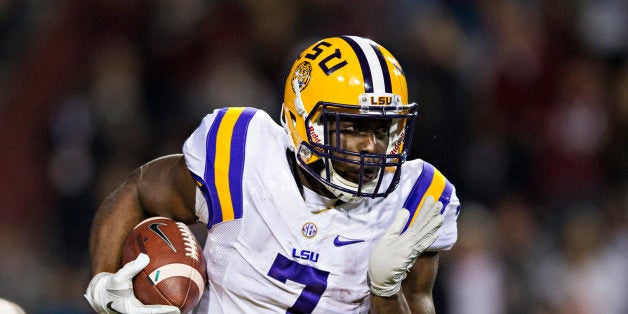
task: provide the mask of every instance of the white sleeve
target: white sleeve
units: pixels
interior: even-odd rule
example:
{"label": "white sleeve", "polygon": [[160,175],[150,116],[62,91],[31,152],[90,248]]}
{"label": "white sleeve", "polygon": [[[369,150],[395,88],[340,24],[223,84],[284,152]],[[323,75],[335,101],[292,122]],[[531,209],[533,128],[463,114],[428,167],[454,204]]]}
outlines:
{"label": "white sleeve", "polygon": [[204,177],[206,162],[206,142],[207,134],[216,116],[215,112],[204,117],[200,124],[192,134],[188,137],[183,146],[183,153],[188,168],[192,173],[200,178]]}
{"label": "white sleeve", "polygon": [[439,235],[435,242],[426,250],[430,251],[450,250],[456,242],[458,234],[457,229],[457,219],[460,209],[460,202],[456,194],[454,188],[448,204],[446,204],[442,213],[444,219],[441,227],[438,231]]}
{"label": "white sleeve", "polygon": [[438,237],[432,245],[426,250],[431,251],[448,250],[454,245],[457,239],[457,219],[460,208],[460,202],[457,196],[454,185],[446,179],[444,175],[428,162],[419,159],[419,162],[413,162],[409,164],[407,170],[413,173],[420,166],[417,179],[407,180],[413,184],[413,185],[402,206],[411,212],[411,215],[417,215],[420,206],[425,198],[430,196],[444,204],[441,213],[443,216],[443,223],[438,232]]}
{"label": "white sleeve", "polygon": [[[206,142],[207,134],[216,116],[215,112],[204,117],[200,124],[192,134],[188,137],[183,146],[183,153],[188,169],[195,175],[195,180],[202,179],[204,175],[206,163]],[[199,220],[207,224],[209,219],[207,203],[202,191],[197,185],[196,192],[195,212]]]}
{"label": "white sleeve", "polygon": [[209,219],[209,215],[208,211],[207,202],[200,188],[198,186],[196,189],[196,196],[195,209],[196,215],[199,219],[201,221],[206,224],[208,223]]}
{"label": "white sleeve", "polygon": [[182,149],[186,164],[198,187],[195,209],[197,216],[211,227],[215,224],[241,217],[242,213],[243,185],[242,181],[249,124],[260,110],[248,107],[224,107],[216,110],[203,118],[200,124],[185,142]]}

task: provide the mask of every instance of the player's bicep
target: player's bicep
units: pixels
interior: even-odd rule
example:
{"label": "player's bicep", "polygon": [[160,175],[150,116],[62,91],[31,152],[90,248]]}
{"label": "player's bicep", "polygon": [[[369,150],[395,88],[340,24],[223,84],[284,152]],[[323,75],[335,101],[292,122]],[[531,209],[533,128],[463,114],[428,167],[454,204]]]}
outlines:
{"label": "player's bicep", "polygon": [[197,218],[194,212],[195,196],[195,183],[187,168],[183,155],[178,154],[162,157],[154,160],[140,167],[136,175],[137,185],[140,205],[149,216],[163,216],[188,223],[192,223],[196,222]]}
{"label": "player's bicep", "polygon": [[402,290],[408,302],[409,306],[413,313],[429,313],[434,311],[432,292],[438,269],[439,257],[438,252],[424,252],[417,260],[406,278],[402,283]]}

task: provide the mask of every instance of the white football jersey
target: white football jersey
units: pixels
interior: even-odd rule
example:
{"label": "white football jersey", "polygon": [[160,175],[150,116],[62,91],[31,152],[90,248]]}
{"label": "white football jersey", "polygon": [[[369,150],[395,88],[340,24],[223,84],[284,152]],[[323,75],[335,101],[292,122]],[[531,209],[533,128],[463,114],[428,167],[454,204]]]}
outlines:
{"label": "white football jersey", "polygon": [[199,307],[198,313],[367,313],[370,306],[369,289],[367,285],[367,275],[369,256],[374,245],[388,227],[398,210],[405,208],[414,217],[424,198],[429,194],[443,203],[444,224],[439,230],[439,237],[429,250],[449,249],[457,240],[456,220],[459,209],[459,201],[452,186],[437,169],[422,160],[407,161],[402,167],[401,182],[395,191],[385,198],[366,199],[356,204],[345,203],[334,207],[333,201],[306,189],[301,193],[298,183],[293,175],[288,157],[288,138],[284,129],[273,121],[265,112],[251,108],[222,108],[206,116],[184,145],[183,151],[187,165],[198,184],[196,211],[199,219],[207,224],[209,230],[204,251],[207,262],[209,285]]}

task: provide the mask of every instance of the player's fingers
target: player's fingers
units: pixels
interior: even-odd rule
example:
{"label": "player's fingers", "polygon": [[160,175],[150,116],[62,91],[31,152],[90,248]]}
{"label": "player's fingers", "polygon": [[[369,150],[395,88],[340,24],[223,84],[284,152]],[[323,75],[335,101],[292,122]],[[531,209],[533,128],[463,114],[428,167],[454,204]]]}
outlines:
{"label": "player's fingers", "polygon": [[419,210],[418,216],[409,227],[410,233],[417,233],[425,227],[425,226],[434,215],[434,201],[433,197],[429,196],[425,198]]}
{"label": "player's fingers", "polygon": [[431,233],[424,238],[423,241],[418,242],[412,249],[419,254],[421,254],[422,253],[434,243],[438,237],[437,233]]}
{"label": "player's fingers", "polygon": [[422,229],[417,232],[418,235],[417,240],[413,245],[413,249],[421,252],[428,247],[433,244],[438,237],[438,230],[443,222],[443,216],[439,214],[437,216],[432,218],[426,223]]}
{"label": "player's fingers", "polygon": [[421,208],[421,213],[423,217],[430,217],[434,215],[436,202],[432,196],[428,196],[424,201],[424,202]]}
{"label": "player's fingers", "polygon": [[132,278],[143,269],[147,266],[151,259],[145,253],[140,253],[137,258],[133,261],[129,262],[122,267],[118,272],[113,275],[108,286],[109,289],[116,290],[130,288],[130,283]]}
{"label": "player's fingers", "polygon": [[401,208],[397,213],[392,223],[388,229],[387,234],[392,234],[399,235],[408,221],[410,215],[408,210]]}
{"label": "player's fingers", "polygon": [[412,226],[412,231],[414,235],[415,242],[412,244],[413,250],[421,252],[432,244],[438,238],[438,230],[443,222],[443,216],[439,213],[444,205],[439,201],[435,201],[433,197],[429,196],[424,201],[419,216]]}
{"label": "player's fingers", "polygon": [[440,202],[437,202],[436,207],[436,213],[440,215],[442,211],[443,207],[444,206],[442,202],[438,201]]}
{"label": "player's fingers", "polygon": [[438,216],[441,216],[440,213],[443,207],[442,202],[436,201],[430,196],[425,199],[423,206],[421,208],[420,216],[418,217],[421,224],[425,225],[427,224]]}
{"label": "player's fingers", "polygon": [[421,225],[425,224],[427,217],[431,217],[433,214],[434,199],[430,196],[429,196],[424,199],[424,200],[419,210],[418,216],[413,224],[417,228],[416,224],[417,225]]}
{"label": "player's fingers", "polygon": [[442,225],[444,220],[443,216],[439,214],[439,210],[440,211],[437,206],[434,207],[435,213],[433,216],[424,217],[424,221],[423,225],[419,231],[420,232],[426,234],[436,233],[436,232]]}

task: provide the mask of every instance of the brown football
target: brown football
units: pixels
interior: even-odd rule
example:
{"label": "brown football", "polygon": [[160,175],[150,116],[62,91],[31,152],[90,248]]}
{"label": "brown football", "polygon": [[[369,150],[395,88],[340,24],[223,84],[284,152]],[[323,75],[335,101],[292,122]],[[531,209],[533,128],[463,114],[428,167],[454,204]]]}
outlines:
{"label": "brown football", "polygon": [[146,253],[150,258],[149,264],[133,278],[133,285],[135,296],[145,304],[175,305],[183,312],[191,311],[198,303],[203,293],[206,281],[206,263],[200,245],[188,227],[183,223],[164,217],[153,217],[143,221],[136,226],[127,238],[123,254],[123,264],[136,259],[140,253]]}

